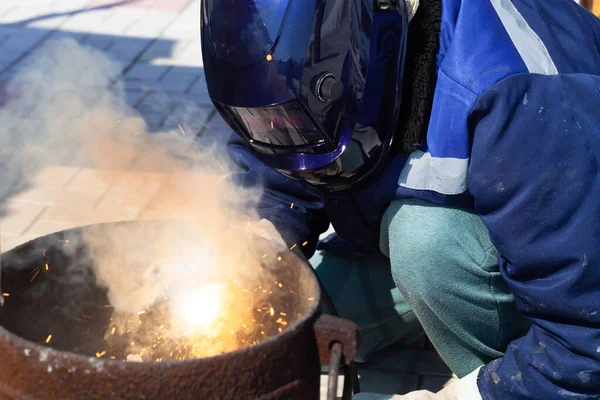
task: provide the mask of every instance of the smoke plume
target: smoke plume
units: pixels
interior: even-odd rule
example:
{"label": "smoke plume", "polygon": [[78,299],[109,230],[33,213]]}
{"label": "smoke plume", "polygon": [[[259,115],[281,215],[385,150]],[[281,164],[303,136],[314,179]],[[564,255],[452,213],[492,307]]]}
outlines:
{"label": "smoke plume", "polygon": [[[83,47],[73,40],[66,39],[49,43],[37,51],[19,71],[7,88],[7,100],[0,110],[0,213],[6,212],[11,198],[28,187],[36,173],[49,166],[64,165],[94,169],[108,184],[127,174],[143,171],[160,173],[161,196],[155,197],[147,207],[155,211],[149,218],[171,220],[168,224],[147,225],[97,226],[87,231],[84,239],[94,258],[97,278],[109,289],[110,303],[120,312],[137,313],[162,297],[173,297],[194,289],[201,283],[222,281],[233,276],[256,273],[249,265],[250,239],[231,227],[233,222],[244,226],[253,214],[246,209],[243,214],[236,214],[236,207],[226,209],[221,202],[222,197],[245,204],[257,199],[255,194],[229,186],[224,178],[229,173],[227,159],[214,148],[202,149],[195,144],[193,136],[177,132],[149,133],[146,124],[136,111],[126,104],[123,87],[114,79],[120,75],[120,65],[95,49]],[[74,206],[71,213],[88,212]]]}

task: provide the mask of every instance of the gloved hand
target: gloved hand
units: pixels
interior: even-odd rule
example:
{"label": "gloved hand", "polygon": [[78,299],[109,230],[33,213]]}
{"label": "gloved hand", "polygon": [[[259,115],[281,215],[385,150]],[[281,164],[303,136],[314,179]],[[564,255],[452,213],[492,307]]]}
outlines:
{"label": "gloved hand", "polygon": [[433,393],[429,391],[414,391],[403,396],[395,395],[378,395],[366,393],[361,393],[353,396],[353,400],[483,400],[477,386],[477,378],[480,367],[467,376],[452,383],[442,390],[437,393]]}

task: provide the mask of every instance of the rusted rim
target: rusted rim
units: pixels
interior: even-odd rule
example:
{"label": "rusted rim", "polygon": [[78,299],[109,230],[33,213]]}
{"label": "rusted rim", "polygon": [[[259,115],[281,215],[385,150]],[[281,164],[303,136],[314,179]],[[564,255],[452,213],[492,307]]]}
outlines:
{"label": "rusted rim", "polygon": [[[306,270],[306,274],[309,278],[315,295],[308,312],[295,321],[286,329],[253,346],[241,348],[224,354],[207,357],[182,360],[166,360],[160,363],[146,361],[140,362],[131,362],[113,359],[96,358],[72,352],[55,349],[26,339],[13,333],[0,324],[0,340],[13,344],[22,352],[21,357],[28,357],[23,351],[27,349],[36,351],[40,353],[45,352],[48,356],[48,361],[53,357],[88,363],[92,360],[100,361],[104,364],[120,368],[126,366],[130,368],[159,368],[163,365],[180,366],[189,366],[193,364],[212,362],[217,359],[221,360],[225,358],[235,357],[249,351],[259,351],[267,348],[308,323],[312,319],[317,321],[321,298],[321,291],[316,277],[307,270],[310,266],[303,262],[300,257],[290,251],[285,252],[278,252],[276,257],[280,255],[290,256],[298,260],[301,267]],[[119,222],[92,224],[56,232],[36,238],[20,245],[0,255],[1,256],[20,249],[36,241],[71,232],[81,231],[87,228],[103,225],[117,225],[123,223],[134,223],[140,221],[121,221]]]}

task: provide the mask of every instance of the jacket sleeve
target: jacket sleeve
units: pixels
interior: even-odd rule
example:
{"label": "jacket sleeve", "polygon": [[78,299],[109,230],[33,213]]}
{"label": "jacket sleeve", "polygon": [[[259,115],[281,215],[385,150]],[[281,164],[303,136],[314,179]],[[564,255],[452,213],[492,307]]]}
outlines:
{"label": "jacket sleeve", "polygon": [[500,82],[481,96],[471,114],[470,125],[473,137],[468,183],[478,211],[501,255],[500,264],[501,273],[515,296],[517,308],[533,323],[528,333],[510,344],[504,356],[483,367],[478,375],[478,385],[483,399],[569,399],[586,400],[600,399],[600,77],[582,74],[547,76],[525,74],[510,77]]}
{"label": "jacket sleeve", "polygon": [[[311,257],[315,250],[319,235],[328,229],[329,223],[324,210],[324,201],[322,196],[301,183],[286,177],[261,162],[250,150],[243,139],[233,133],[227,144],[227,148],[230,158],[233,162],[235,171],[229,178],[234,185],[248,189],[258,191],[259,198],[258,203],[249,203],[245,206],[256,210],[260,218],[268,219],[274,224],[290,247],[296,244],[302,251],[307,258]],[[301,245],[306,242],[305,246]]]}

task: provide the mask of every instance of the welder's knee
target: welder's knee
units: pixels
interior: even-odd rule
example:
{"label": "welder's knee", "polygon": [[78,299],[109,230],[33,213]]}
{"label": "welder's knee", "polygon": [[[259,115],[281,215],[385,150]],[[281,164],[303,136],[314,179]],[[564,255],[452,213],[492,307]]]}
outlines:
{"label": "welder's knee", "polygon": [[409,302],[417,300],[428,303],[431,297],[434,302],[439,302],[439,297],[462,290],[465,277],[476,275],[484,279],[488,273],[497,272],[497,253],[489,238],[489,234],[478,215],[461,209],[437,206],[418,200],[396,200],[389,207],[382,221],[382,251],[390,256],[392,273],[395,283]]}

